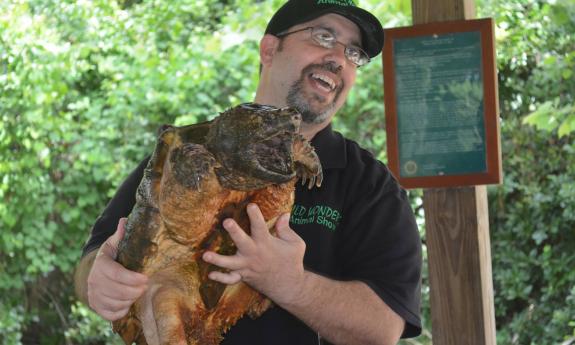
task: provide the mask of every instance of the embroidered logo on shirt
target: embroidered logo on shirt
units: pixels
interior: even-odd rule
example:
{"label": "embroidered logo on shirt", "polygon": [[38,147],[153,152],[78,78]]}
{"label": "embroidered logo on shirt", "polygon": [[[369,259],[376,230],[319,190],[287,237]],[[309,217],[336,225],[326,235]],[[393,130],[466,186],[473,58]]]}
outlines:
{"label": "embroidered logo on shirt", "polygon": [[298,204],[293,204],[290,221],[293,224],[301,225],[316,224],[326,227],[330,231],[335,231],[342,217],[341,212],[326,205],[315,205],[308,208]]}

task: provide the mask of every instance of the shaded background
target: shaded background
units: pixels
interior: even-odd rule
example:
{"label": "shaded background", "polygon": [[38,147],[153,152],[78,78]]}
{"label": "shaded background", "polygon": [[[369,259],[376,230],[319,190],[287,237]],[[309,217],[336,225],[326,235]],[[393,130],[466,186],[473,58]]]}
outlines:
{"label": "shaded background", "polygon": [[[0,249],[0,344],[120,344],[107,323],[78,303],[73,294],[72,273],[91,226],[123,178],[153,149],[156,129],[163,123],[188,124],[209,119],[228,107],[253,99],[258,76],[258,43],[269,17],[282,1],[210,0],[135,1],[5,0],[0,3]],[[494,17],[497,23],[497,53],[499,76],[504,184],[489,187],[490,219],[498,344],[575,344],[575,146],[573,138],[575,127],[575,3],[571,0],[477,0],[478,17]],[[386,161],[381,58],[359,70],[357,84],[335,120],[335,127]],[[411,24],[410,2],[405,0],[363,0],[358,3],[376,13],[386,28]],[[402,344],[431,344],[427,273],[424,269],[424,335]],[[409,191],[425,247],[421,190]]]}

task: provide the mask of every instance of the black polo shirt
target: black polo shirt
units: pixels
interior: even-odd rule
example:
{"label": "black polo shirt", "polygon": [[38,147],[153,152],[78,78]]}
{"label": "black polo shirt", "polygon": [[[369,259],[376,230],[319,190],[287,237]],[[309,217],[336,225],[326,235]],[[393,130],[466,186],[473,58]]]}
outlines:
{"label": "black polo shirt", "polygon": [[[403,337],[411,337],[419,335],[421,331],[419,312],[420,306],[421,244],[414,216],[405,193],[386,167],[369,153],[328,126],[317,134],[312,141],[323,167],[324,179],[321,187],[309,190],[298,184],[290,222],[291,227],[304,239],[306,246],[304,265],[309,270],[337,280],[357,280],[365,282],[389,307],[407,321]],[[254,320],[246,316],[228,331],[222,345],[309,345],[320,344],[319,335],[279,306],[275,306]],[[128,216],[135,203],[135,193],[147,162],[146,158],[126,179],[95,224],[90,237],[84,248],[84,254],[97,248],[115,231],[119,218]]]}

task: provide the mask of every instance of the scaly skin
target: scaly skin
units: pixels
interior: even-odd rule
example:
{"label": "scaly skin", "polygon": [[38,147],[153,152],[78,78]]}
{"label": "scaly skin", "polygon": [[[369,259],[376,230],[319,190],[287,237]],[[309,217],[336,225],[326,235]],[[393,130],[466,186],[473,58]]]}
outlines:
{"label": "scaly skin", "polygon": [[192,344],[215,345],[220,343],[225,332],[245,314],[255,317],[259,316],[272,304],[267,298],[243,283],[227,286],[208,279],[208,273],[218,268],[203,261],[200,256],[207,250],[230,256],[236,252],[235,246],[221,225],[224,219],[233,218],[246,232],[250,227],[245,208],[248,203],[257,203],[271,232],[278,216],[291,211],[294,198],[294,184],[298,177],[309,182],[309,188],[321,185],[322,169],[317,156],[310,145],[298,132],[301,117],[295,111],[251,104],[239,106],[226,111],[212,122],[183,127],[166,127],[161,135],[137,192],[136,203],[126,225],[126,234],[119,247],[118,261],[128,268],[146,274],[149,278],[148,288],[145,294],[135,302],[125,317],[113,323],[114,331],[120,334],[126,344]]}

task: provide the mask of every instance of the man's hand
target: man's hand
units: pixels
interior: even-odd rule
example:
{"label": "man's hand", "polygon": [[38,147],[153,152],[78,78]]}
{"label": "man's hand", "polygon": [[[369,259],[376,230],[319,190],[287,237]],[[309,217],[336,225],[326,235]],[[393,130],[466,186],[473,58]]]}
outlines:
{"label": "man's hand", "polygon": [[235,255],[225,256],[212,252],[204,253],[203,260],[231,271],[227,273],[215,271],[209,273],[209,278],[225,284],[233,284],[243,281],[262,293],[334,344],[397,344],[404,327],[404,321],[377,296],[374,291],[363,282],[355,281],[338,281],[304,270],[303,263],[305,243],[289,226],[289,214],[282,215],[276,222],[277,237],[270,234],[259,208],[254,204],[249,204],[247,210],[251,225],[251,237],[231,219],[226,219],[223,224],[238,248]]}
{"label": "man's hand", "polygon": [[209,278],[225,284],[235,284],[241,280],[267,296],[279,305],[290,304],[301,298],[301,287],[305,277],[304,272],[303,259],[305,251],[305,243],[289,226],[289,214],[282,215],[276,222],[277,237],[270,234],[262,214],[257,205],[249,203],[247,210],[251,225],[251,237],[232,219],[224,220],[223,225],[230,235],[237,248],[236,254],[231,256],[225,256],[212,252],[204,252],[203,259],[207,262],[230,270],[229,273],[214,271],[209,274]]}
{"label": "man's hand", "polygon": [[117,253],[117,248],[120,241],[124,235],[126,218],[122,218],[119,223],[116,232],[109,238],[103,244],[98,251],[87,279],[87,299],[90,307],[97,313],[105,319],[111,321],[117,320],[126,315],[130,307],[136,299],[142,295],[146,288],[147,276],[127,269],[115,261]]}

